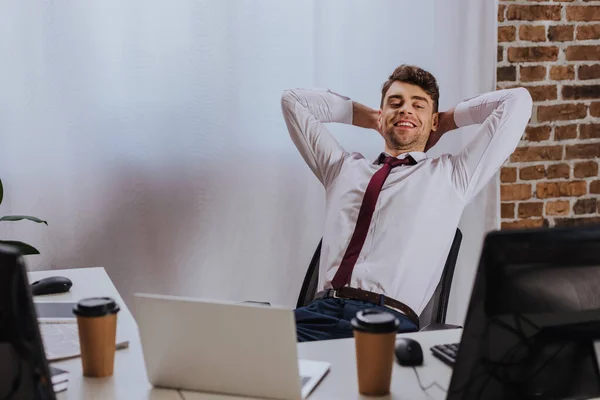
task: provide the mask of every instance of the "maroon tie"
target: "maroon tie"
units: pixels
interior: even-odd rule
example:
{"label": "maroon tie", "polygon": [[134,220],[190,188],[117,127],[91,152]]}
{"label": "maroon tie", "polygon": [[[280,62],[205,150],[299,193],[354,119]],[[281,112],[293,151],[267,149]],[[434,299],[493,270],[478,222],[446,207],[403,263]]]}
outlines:
{"label": "maroon tie", "polygon": [[353,235],[340,265],[332,281],[333,288],[337,290],[349,283],[353,269],[361,251],[368,232],[372,217],[378,197],[382,187],[392,168],[402,165],[413,165],[417,162],[409,155],[403,159],[398,159],[394,157],[386,157],[383,153],[379,156],[378,163],[384,163],[383,167],[373,175],[367,187],[361,206]]}

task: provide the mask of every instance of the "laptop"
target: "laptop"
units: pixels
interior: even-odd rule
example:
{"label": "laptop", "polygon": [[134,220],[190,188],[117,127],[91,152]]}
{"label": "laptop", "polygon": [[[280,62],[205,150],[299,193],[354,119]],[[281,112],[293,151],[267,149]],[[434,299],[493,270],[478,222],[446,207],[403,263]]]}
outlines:
{"label": "laptop", "polygon": [[147,294],[135,294],[133,303],[140,334],[148,377],[152,386],[222,394],[293,400],[306,399],[329,369],[330,363],[298,359],[294,316],[292,310],[288,309],[251,304],[223,302],[190,298]]}
{"label": "laptop", "polygon": [[11,246],[0,245],[0,399],[39,400],[54,400],[55,396],[49,368],[41,338],[35,310],[23,259],[17,249]]}
{"label": "laptop", "polygon": [[600,340],[600,226],[578,227],[491,232],[486,236],[460,342],[431,347],[431,353],[454,367],[447,398],[453,400],[509,398],[560,398],[579,399],[600,396],[600,377],[598,359],[593,343]]}

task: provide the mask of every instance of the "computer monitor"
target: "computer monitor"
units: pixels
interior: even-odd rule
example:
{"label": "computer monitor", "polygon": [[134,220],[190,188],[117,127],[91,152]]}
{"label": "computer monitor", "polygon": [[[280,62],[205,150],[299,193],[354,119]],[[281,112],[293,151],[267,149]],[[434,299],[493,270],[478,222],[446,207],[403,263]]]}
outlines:
{"label": "computer monitor", "polygon": [[10,246],[0,245],[0,399],[31,400],[46,400],[55,398],[43,345],[27,277],[23,259],[15,248]]}
{"label": "computer monitor", "polygon": [[600,378],[593,341],[600,338],[600,227],[538,229],[492,232],[486,236],[450,386],[447,399],[545,398],[584,398],[600,395]]}

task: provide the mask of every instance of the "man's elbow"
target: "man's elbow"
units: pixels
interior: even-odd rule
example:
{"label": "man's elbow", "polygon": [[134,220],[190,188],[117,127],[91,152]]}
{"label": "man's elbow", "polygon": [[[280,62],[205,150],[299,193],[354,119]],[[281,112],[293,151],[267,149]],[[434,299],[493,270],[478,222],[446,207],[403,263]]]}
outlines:
{"label": "man's elbow", "polygon": [[509,89],[509,93],[513,98],[516,103],[518,103],[519,107],[522,107],[526,109],[531,109],[533,105],[533,101],[530,92],[526,88],[522,87],[516,87],[518,88]]}
{"label": "man's elbow", "polygon": [[282,110],[291,109],[292,105],[298,102],[298,98],[296,94],[291,89],[287,89],[282,92],[282,93],[280,101],[281,103]]}

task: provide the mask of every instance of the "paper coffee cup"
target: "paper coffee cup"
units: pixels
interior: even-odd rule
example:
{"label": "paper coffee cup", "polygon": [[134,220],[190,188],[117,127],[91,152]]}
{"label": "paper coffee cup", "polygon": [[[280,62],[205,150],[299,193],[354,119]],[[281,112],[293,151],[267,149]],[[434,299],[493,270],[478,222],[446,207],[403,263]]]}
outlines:
{"label": "paper coffee cup", "polygon": [[377,309],[358,311],[355,318],[351,321],[354,333],[357,363],[358,386],[360,394],[372,396],[381,396],[390,394],[391,377],[394,358],[395,338],[399,325],[399,321],[393,314]]}
{"label": "paper coffee cup", "polygon": [[81,357],[84,376],[93,377],[104,377],[113,375],[114,365],[114,359],[116,348],[116,337],[117,313],[121,310],[113,299],[106,297],[85,298],[77,303],[73,310],[77,318]]}

